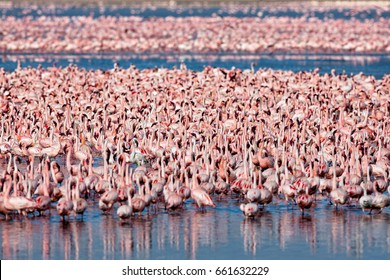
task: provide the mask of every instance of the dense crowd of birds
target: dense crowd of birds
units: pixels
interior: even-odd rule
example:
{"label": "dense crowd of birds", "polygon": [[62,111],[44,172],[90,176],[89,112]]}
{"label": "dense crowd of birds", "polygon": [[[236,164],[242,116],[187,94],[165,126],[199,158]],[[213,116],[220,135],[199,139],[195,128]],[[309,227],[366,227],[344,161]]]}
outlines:
{"label": "dense crowd of birds", "polygon": [[246,216],[253,217],[279,197],[305,211],[314,206],[316,200],[325,197],[337,208],[349,204],[377,214],[390,204],[389,187],[390,171],[390,94],[390,76],[386,75],[379,79],[361,74],[353,76],[330,74],[320,75],[318,71],[308,72],[275,71],[270,69],[246,70],[205,67],[203,71],[190,71],[183,65],[177,69],[160,68],[140,70],[136,68],[88,71],[74,66],[63,68],[19,68],[13,72],[0,71],[0,108],[2,115],[0,137],[1,170],[0,179],[0,213],[6,216],[43,214],[56,204],[57,213],[64,218],[72,214],[82,215],[93,200],[98,200],[98,206],[104,214],[116,212],[120,219],[126,219],[148,208],[152,211],[178,211],[191,201],[202,209],[209,206],[216,207],[215,198],[233,194],[240,200],[240,208]]}
{"label": "dense crowd of birds", "polygon": [[363,20],[353,19],[322,19],[303,16],[298,18],[288,17],[216,17],[157,17],[145,18],[133,16],[124,17],[102,16],[95,18],[91,16],[42,16],[37,18],[29,16],[19,18],[11,16],[6,16],[0,22],[0,50],[4,52],[39,52],[62,53],[131,52],[143,53],[147,52],[158,53],[205,53],[228,52],[240,53],[277,52],[330,52],[344,53],[348,52],[367,53],[390,52],[390,20],[384,17]]}

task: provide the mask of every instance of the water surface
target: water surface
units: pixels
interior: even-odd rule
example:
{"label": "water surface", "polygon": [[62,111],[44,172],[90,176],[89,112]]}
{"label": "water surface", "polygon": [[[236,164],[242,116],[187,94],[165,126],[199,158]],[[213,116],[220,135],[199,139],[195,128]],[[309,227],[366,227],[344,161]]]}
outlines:
{"label": "water surface", "polygon": [[390,212],[388,208],[381,214],[369,215],[354,207],[345,207],[337,211],[324,200],[319,201],[316,206],[303,216],[297,207],[287,207],[284,201],[276,201],[255,219],[245,218],[240,211],[236,198],[226,197],[217,202],[217,208],[200,211],[189,200],[183,210],[171,213],[166,212],[161,205],[158,213],[145,211],[141,216],[136,216],[126,223],[119,221],[115,214],[102,215],[95,202],[89,206],[84,218],[71,216],[68,222],[62,222],[54,209],[44,217],[27,218],[16,218],[11,221],[0,220],[0,259],[7,259],[276,259],[389,259],[390,249]]}
{"label": "water surface", "polygon": [[312,17],[322,19],[350,19],[352,18],[360,20],[386,18],[390,18],[390,10],[385,7],[369,7],[365,8],[359,7],[335,7],[317,6],[319,7],[304,5],[281,6],[253,5],[223,5],[219,6],[201,5],[192,5],[188,6],[184,5],[162,6],[133,5],[127,6],[98,6],[94,5],[82,6],[73,6],[75,5],[61,6],[49,5],[47,6],[34,6],[30,7],[22,6],[3,6],[0,10],[0,16],[14,16],[18,18],[28,16],[35,18],[43,16],[90,16],[95,18],[102,16],[139,16],[144,18],[157,17],[187,17],[191,16],[204,17],[218,16],[223,17],[231,16],[238,17],[259,17],[263,18],[272,16],[279,17],[289,17],[293,18],[304,17]]}
{"label": "water surface", "polygon": [[370,55],[364,54],[292,54],[285,53],[275,54],[145,54],[123,53],[89,54],[15,54],[5,53],[0,58],[0,67],[8,71],[13,71],[17,68],[18,64],[22,67],[50,67],[54,65],[61,67],[65,67],[70,64],[74,64],[87,69],[104,69],[102,70],[112,69],[116,63],[123,68],[127,68],[133,65],[140,69],[159,67],[163,67],[167,68],[178,67],[183,63],[191,70],[202,71],[205,66],[221,67],[229,69],[233,67],[243,69],[248,69],[271,68],[277,70],[291,70],[295,72],[304,71],[311,71],[318,68],[321,74],[330,73],[334,69],[336,73],[357,74],[362,72],[368,75],[372,75],[379,79],[385,74],[390,73],[390,54],[374,54]]}

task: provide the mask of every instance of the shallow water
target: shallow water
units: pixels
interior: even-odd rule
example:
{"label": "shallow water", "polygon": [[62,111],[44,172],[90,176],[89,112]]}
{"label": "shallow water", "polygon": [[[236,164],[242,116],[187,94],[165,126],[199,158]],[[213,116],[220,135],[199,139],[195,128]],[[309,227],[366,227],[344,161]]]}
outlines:
{"label": "shallow water", "polygon": [[44,217],[27,218],[17,218],[11,221],[0,221],[1,259],[388,259],[390,251],[390,212],[387,208],[382,214],[369,215],[354,207],[346,207],[336,210],[323,199],[302,217],[297,207],[287,207],[283,200],[269,206],[255,219],[245,218],[240,211],[237,200],[226,197],[217,202],[217,208],[200,211],[189,201],[184,210],[168,214],[162,207],[158,213],[145,212],[140,216],[133,217],[128,223],[120,222],[112,210],[112,215],[102,215],[96,204],[90,205],[83,219],[73,216],[66,222],[62,222],[54,209]]}
{"label": "shallow water", "polygon": [[129,53],[113,54],[86,54],[82,55],[62,54],[3,54],[0,58],[0,67],[8,71],[14,71],[20,62],[21,67],[50,67],[54,65],[58,67],[65,67],[71,64],[88,69],[101,69],[105,70],[113,68],[114,64],[118,64],[121,68],[127,68],[133,65],[140,69],[159,67],[163,67],[168,68],[179,67],[182,62],[191,70],[202,71],[205,66],[210,65],[214,67],[249,69],[270,68],[277,70],[291,70],[295,72],[302,71],[311,71],[317,68],[321,74],[328,73],[335,69],[336,73],[357,74],[362,72],[368,75],[372,75],[379,80],[385,74],[390,73],[390,54],[355,55],[351,54],[235,54],[133,54]]}

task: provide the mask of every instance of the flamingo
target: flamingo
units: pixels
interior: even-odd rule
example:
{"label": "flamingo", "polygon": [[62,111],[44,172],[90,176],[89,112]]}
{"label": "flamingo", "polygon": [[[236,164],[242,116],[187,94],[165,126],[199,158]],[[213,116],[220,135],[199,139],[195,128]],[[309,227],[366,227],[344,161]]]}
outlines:
{"label": "flamingo", "polygon": [[225,170],[225,182],[222,178],[218,177],[218,180],[215,185],[215,193],[219,195],[225,194],[225,195],[229,193],[230,187],[229,180],[227,172],[227,170]]}
{"label": "flamingo", "polygon": [[[267,178],[263,185],[265,187],[273,194],[277,194],[279,189],[279,167],[276,158],[275,163],[275,169],[273,174],[267,177]],[[262,172],[262,176],[264,175]],[[266,169],[269,170],[271,169]]]}
{"label": "flamingo", "polygon": [[[9,196],[30,199],[31,193],[26,186],[39,196],[37,209],[41,208],[40,197],[44,197],[50,206],[49,195],[53,201],[69,195],[68,184],[72,190],[73,214],[77,207],[75,200],[76,193],[90,203],[86,195],[90,189],[100,195],[99,204],[104,211],[111,209],[118,199],[111,199],[110,192],[124,203],[129,199],[126,188],[130,190],[132,206],[140,211],[158,201],[159,196],[164,196],[164,203],[169,210],[180,209],[190,196],[198,208],[214,206],[212,191],[220,195],[233,190],[246,198],[245,203],[266,204],[272,201],[274,192],[282,192],[289,206],[290,200],[298,200],[300,194],[314,197],[317,189],[329,193],[329,199],[338,207],[350,199],[360,199],[362,209],[381,210],[386,204],[387,198],[378,194],[366,200],[359,197],[370,193],[373,185],[377,192],[385,192],[389,178],[389,163],[390,157],[388,135],[387,78],[380,81],[359,75],[349,78],[344,75],[321,75],[315,71],[296,74],[292,72],[265,70],[256,72],[207,68],[196,73],[184,69],[114,69],[110,74],[83,70],[74,67],[53,69],[19,69],[6,75],[7,97],[0,97],[0,105],[3,115],[0,143],[8,143],[0,148],[1,153],[9,153],[8,163],[0,177],[0,188],[6,189],[9,175],[14,181],[14,191],[10,190]],[[62,173],[58,163],[51,161],[49,173],[46,164],[47,159],[65,152],[67,169]],[[18,162],[16,154],[31,159],[26,176],[24,176],[24,161]],[[129,168],[122,167],[133,160],[139,164],[129,180]],[[44,157],[38,173],[34,174],[34,156]],[[96,167],[91,167],[96,152],[103,157],[103,163]],[[35,81],[41,85],[43,80],[45,89],[37,91],[33,86]],[[136,94],[121,95],[128,91],[129,85],[134,86]],[[49,138],[38,141],[46,129],[50,132]],[[81,161],[75,166],[70,165],[71,156]],[[157,84],[165,87],[161,94],[157,94]],[[368,168],[367,179],[363,183],[364,169]],[[61,182],[69,174],[65,188]],[[281,164],[277,158],[283,152]],[[36,211],[33,207],[22,211]],[[347,83],[348,90],[341,92]],[[3,198],[2,207],[7,211]],[[284,168],[282,178],[279,171]],[[252,179],[257,180],[252,186]]]}
{"label": "flamingo", "polygon": [[[273,198],[273,196],[270,190],[260,183],[260,184],[258,187],[258,188],[260,192],[260,198],[258,201],[259,204],[263,206],[263,210],[265,207],[265,205],[269,204],[272,202]],[[263,181],[262,180],[262,173],[260,169],[259,171],[259,182]]]}
{"label": "flamingo", "polygon": [[373,209],[378,209],[380,214],[382,212],[384,208],[390,206],[390,198],[388,195],[382,194],[376,191],[371,202],[371,207],[370,214]]}
{"label": "flamingo", "polygon": [[359,204],[363,211],[363,212],[367,209],[371,209],[372,207],[373,196],[371,195],[367,195],[367,190],[365,186],[362,186],[364,192],[363,196],[361,196],[359,200]]}
{"label": "flamingo", "polygon": [[309,193],[309,186],[306,187],[306,191],[304,194],[300,194],[297,198],[297,203],[299,208],[301,209],[302,215],[304,215],[304,210],[306,209],[310,209],[313,203],[313,199]]}
{"label": "flamingo", "polygon": [[[11,187],[12,186],[11,181],[7,181],[6,191],[5,192],[3,198],[4,208],[8,211],[16,211],[25,215],[27,215],[27,211],[30,210],[36,209],[37,205],[37,204],[34,200],[30,198],[30,199],[23,196],[15,196],[15,195],[10,197],[10,193]],[[14,183],[14,193],[16,193],[15,190],[16,186]]]}
{"label": "flamingo", "polygon": [[[218,171],[212,171],[209,175],[207,181],[202,183],[201,186],[204,190],[205,189],[208,194],[213,194],[215,190],[215,176],[217,172]],[[202,181],[200,174],[199,176],[198,174],[198,178],[201,183]]]}
{"label": "flamingo", "polygon": [[[346,204],[348,201],[348,194],[345,189],[337,187],[336,178],[336,170],[334,167],[333,172],[332,190],[330,193],[330,197],[331,201],[335,204],[337,210],[337,206]],[[337,166],[335,164],[335,157],[333,157],[333,166]]]}
{"label": "flamingo", "polygon": [[66,187],[65,193],[65,197],[64,197],[59,200],[56,208],[58,213],[61,217],[62,221],[65,221],[65,217],[70,215],[74,208],[73,203],[73,202],[70,197],[70,181],[67,181],[65,184],[65,189]]}
{"label": "flamingo", "polygon": [[359,201],[359,199],[363,196],[364,192],[363,188],[359,185],[349,185],[346,187],[346,191],[350,199],[350,200],[355,199],[357,200],[355,201]]}
{"label": "flamingo", "polygon": [[[254,182],[252,186],[247,192],[245,196],[247,200],[251,203],[257,203],[260,201],[261,195],[260,190],[258,187],[256,180],[256,174],[254,177]],[[261,171],[260,169],[259,172],[261,174]],[[260,174],[260,179],[261,177],[261,175]]]}
{"label": "flamingo", "polygon": [[240,209],[246,217],[252,217],[252,218],[256,216],[258,212],[258,205],[254,203],[249,203],[247,204],[242,204],[240,205]]}
{"label": "flamingo", "polygon": [[3,194],[5,193],[1,193],[0,200],[0,214],[4,215],[7,221],[8,220],[10,219],[9,215],[11,212],[10,210],[6,209],[5,205],[4,204],[4,199]]}
{"label": "flamingo", "polygon": [[385,179],[378,179],[376,180],[375,180],[373,184],[373,188],[377,190],[378,192],[383,193],[386,191],[386,188],[388,184]]}
{"label": "flamingo", "polygon": [[290,199],[291,200],[295,202],[293,203],[296,203],[295,199],[297,192],[297,191],[296,187],[292,184],[290,184],[288,178],[288,173],[286,165],[285,167],[285,174],[281,174],[283,175],[281,185],[279,188],[279,193],[282,193],[284,196],[287,203],[288,204]]}
{"label": "flamingo", "polygon": [[[43,212],[49,209],[50,209],[51,203],[51,199],[49,194],[48,185],[49,184],[48,179],[48,164],[46,160],[45,160],[43,164],[44,165],[43,176],[43,182],[41,186],[43,186],[43,195],[38,196],[36,199],[37,206],[36,208],[39,213],[39,215],[42,215],[42,211]],[[28,182],[29,186],[30,188],[31,186],[31,181]]]}
{"label": "flamingo", "polygon": [[205,206],[210,206],[215,208],[216,206],[214,202],[212,200],[209,194],[202,188],[198,186],[196,178],[193,178],[193,183],[191,191],[191,197],[195,202],[198,208],[204,209],[202,208]]}
{"label": "flamingo", "polygon": [[[261,142],[261,146],[258,153],[258,161],[261,168],[262,170],[267,169],[273,167],[275,163],[275,159],[271,156],[269,156],[263,157],[263,152],[264,142]],[[260,124],[262,125],[263,123],[261,122]]]}
{"label": "flamingo", "polygon": [[12,212],[10,211],[9,210],[5,208],[4,203],[4,201],[2,197],[0,200],[0,214],[4,215],[6,220],[9,220],[10,218],[9,214]]}
{"label": "flamingo", "polygon": [[[58,136],[55,135],[53,140],[48,147],[44,148],[41,149],[41,151],[42,155],[46,155],[48,157],[57,157],[60,152],[62,147]],[[53,137],[52,135],[51,137]],[[47,142],[46,144],[48,144]]]}
{"label": "flamingo", "polygon": [[187,171],[184,170],[184,172],[182,174],[184,173],[185,181],[185,185],[181,186],[177,191],[180,196],[181,196],[183,200],[183,204],[187,199],[189,199],[191,195],[191,190],[188,175]]}
{"label": "flamingo", "polygon": [[124,220],[130,218],[133,212],[132,201],[132,199],[130,193],[130,189],[128,188],[126,188],[126,190],[128,201],[128,205],[121,205],[117,210],[117,214],[121,220]]}
{"label": "flamingo", "polygon": [[110,178],[108,181],[108,185],[109,189],[105,191],[99,200],[99,208],[105,213],[111,210],[113,205],[117,202],[118,198],[118,195],[117,190],[112,188],[111,177]]}
{"label": "flamingo", "polygon": [[165,200],[165,207],[167,210],[171,210],[172,211],[181,208],[183,204],[183,198],[175,192],[171,191],[170,192]]}
{"label": "flamingo", "polygon": [[140,177],[137,177],[138,194],[137,192],[132,199],[133,212],[141,214],[145,208],[146,206],[146,204],[143,193],[143,188],[141,185],[140,181]]}
{"label": "flamingo", "polygon": [[183,197],[176,192],[174,191],[175,189],[174,179],[173,181],[174,176],[172,173],[169,178],[169,182],[164,188],[164,190],[163,195],[164,193],[165,208],[169,211],[173,211],[177,209],[182,207],[183,203]]}
{"label": "flamingo", "polygon": [[163,157],[161,157],[160,162],[160,172],[158,173],[158,177],[153,179],[152,184],[152,190],[154,190],[157,194],[159,196],[163,193],[164,187],[166,183],[165,172],[165,166],[164,162]]}
{"label": "flamingo", "polygon": [[50,164],[50,169],[52,178],[55,184],[61,184],[63,181],[65,177],[63,172],[60,170],[60,166],[59,165],[56,161],[52,161]]}
{"label": "flamingo", "polygon": [[145,209],[146,205],[145,200],[138,196],[136,196],[132,198],[133,212],[141,214],[144,209]]}
{"label": "flamingo", "polygon": [[75,186],[73,202],[74,209],[73,209],[76,215],[79,214],[83,217],[85,211],[86,211],[88,204],[86,200],[80,197],[80,181],[78,177],[76,177],[76,186]]}

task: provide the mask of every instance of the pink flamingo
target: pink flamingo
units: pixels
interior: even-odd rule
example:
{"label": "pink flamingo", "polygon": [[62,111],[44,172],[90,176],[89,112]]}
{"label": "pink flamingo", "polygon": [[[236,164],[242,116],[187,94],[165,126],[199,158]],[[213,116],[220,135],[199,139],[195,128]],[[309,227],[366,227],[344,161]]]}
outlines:
{"label": "pink flamingo", "polygon": [[258,205],[254,203],[249,203],[247,204],[242,204],[240,205],[240,209],[246,217],[255,217],[257,215],[259,208],[258,210]]}
{"label": "pink flamingo", "polygon": [[[338,187],[336,181],[336,169],[333,169],[333,173],[332,190],[330,193],[330,197],[331,201],[335,204],[337,210],[337,206],[346,204],[348,201],[348,194],[345,189]],[[337,166],[335,164],[335,157],[333,157],[333,166]]]}
{"label": "pink flamingo", "polygon": [[216,207],[215,203],[212,200],[209,194],[202,188],[198,186],[198,183],[196,177],[191,179],[194,181],[191,189],[191,197],[195,202],[198,208],[204,209],[202,208],[205,206],[207,206]]}
{"label": "pink flamingo", "polygon": [[74,208],[73,203],[73,202],[70,197],[70,181],[67,181],[65,184],[66,188],[65,197],[60,199],[57,205],[57,211],[63,221],[65,221],[65,217],[70,215]]}
{"label": "pink flamingo", "polygon": [[[34,200],[27,198],[23,196],[15,196],[15,195],[10,197],[10,193],[11,187],[12,186],[11,181],[7,181],[7,185],[5,193],[3,197],[4,208],[9,211],[16,211],[25,215],[26,215],[28,210],[35,209],[36,209],[37,205],[37,204]],[[14,195],[16,192],[16,186],[14,183]]]}
{"label": "pink flamingo", "polygon": [[74,192],[73,204],[74,208],[73,209],[76,214],[81,214],[82,218],[83,216],[85,211],[86,211],[88,204],[86,200],[80,197],[80,181],[78,177],[76,177],[76,184]]}
{"label": "pink flamingo", "polygon": [[132,200],[130,193],[130,189],[128,188],[126,189],[128,200],[128,205],[121,205],[117,210],[117,214],[121,220],[127,219],[131,217],[132,213],[133,213]]}
{"label": "pink flamingo", "polygon": [[313,199],[309,193],[309,188],[307,185],[306,190],[307,191],[303,194],[300,194],[297,198],[297,203],[300,209],[301,209],[302,215],[304,215],[304,210],[306,209],[310,209],[313,203]]}

